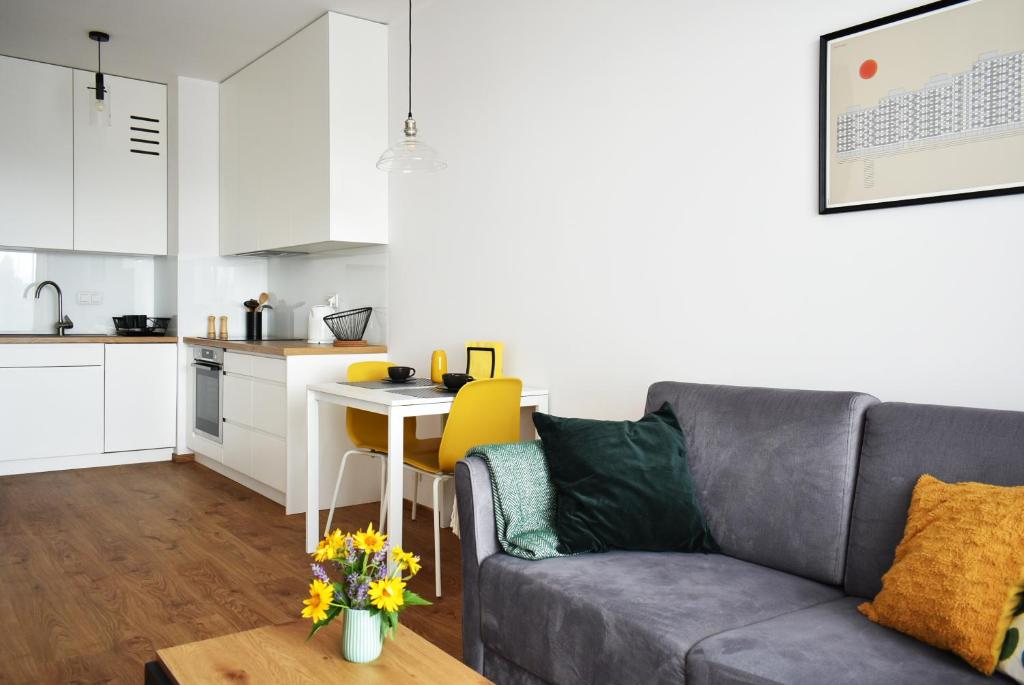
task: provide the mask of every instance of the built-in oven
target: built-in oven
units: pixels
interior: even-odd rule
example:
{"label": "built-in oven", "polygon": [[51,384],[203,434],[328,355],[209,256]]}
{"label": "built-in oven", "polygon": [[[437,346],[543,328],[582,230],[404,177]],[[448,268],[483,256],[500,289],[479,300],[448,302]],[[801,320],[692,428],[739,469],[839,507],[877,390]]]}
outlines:
{"label": "built-in oven", "polygon": [[196,346],[194,350],[192,367],[194,376],[193,428],[194,432],[205,438],[219,443],[223,443],[223,400],[224,374],[223,370],[224,350],[219,348]]}

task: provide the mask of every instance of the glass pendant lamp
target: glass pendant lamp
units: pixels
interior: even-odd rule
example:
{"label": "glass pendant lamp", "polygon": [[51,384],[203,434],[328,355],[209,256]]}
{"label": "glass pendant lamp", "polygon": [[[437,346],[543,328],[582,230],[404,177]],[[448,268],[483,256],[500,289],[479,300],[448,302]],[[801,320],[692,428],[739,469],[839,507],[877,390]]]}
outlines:
{"label": "glass pendant lamp", "polygon": [[381,171],[403,174],[441,171],[447,168],[447,164],[435,149],[418,138],[417,126],[412,114],[412,0],[409,0],[408,61],[408,99],[409,105],[407,117],[404,123],[403,137],[386,149],[375,164]]}

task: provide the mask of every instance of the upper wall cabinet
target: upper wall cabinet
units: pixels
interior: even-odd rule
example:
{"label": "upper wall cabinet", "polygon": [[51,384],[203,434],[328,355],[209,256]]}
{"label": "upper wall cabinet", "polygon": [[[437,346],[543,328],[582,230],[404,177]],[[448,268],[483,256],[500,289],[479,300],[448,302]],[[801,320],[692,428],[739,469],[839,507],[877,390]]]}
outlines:
{"label": "upper wall cabinet", "polygon": [[74,74],[74,249],[86,251],[162,255],[167,254],[167,234],[166,85],[106,75],[107,111],[99,114],[94,108],[94,73],[76,70]]}
{"label": "upper wall cabinet", "polygon": [[68,68],[0,56],[0,88],[4,94],[0,99],[0,246],[52,249],[71,249],[73,245],[73,168],[72,71]]}
{"label": "upper wall cabinet", "polygon": [[220,252],[226,255],[279,250],[309,252],[387,242],[387,177],[374,167],[378,156],[387,145],[387,28],[383,25],[330,12],[222,83],[220,91]]}

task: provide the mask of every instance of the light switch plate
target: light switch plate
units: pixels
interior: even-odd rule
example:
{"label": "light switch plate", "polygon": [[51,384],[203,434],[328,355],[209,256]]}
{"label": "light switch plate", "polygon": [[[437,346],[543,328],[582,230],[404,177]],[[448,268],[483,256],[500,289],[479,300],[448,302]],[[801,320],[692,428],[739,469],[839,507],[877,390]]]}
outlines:
{"label": "light switch plate", "polygon": [[103,299],[103,295],[101,292],[93,291],[79,291],[77,294],[77,301],[79,305],[97,305],[102,304]]}

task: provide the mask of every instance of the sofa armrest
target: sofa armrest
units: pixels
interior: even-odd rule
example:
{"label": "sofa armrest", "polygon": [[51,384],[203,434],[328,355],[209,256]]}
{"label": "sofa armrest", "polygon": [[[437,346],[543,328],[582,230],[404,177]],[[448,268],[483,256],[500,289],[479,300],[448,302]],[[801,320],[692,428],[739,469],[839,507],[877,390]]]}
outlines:
{"label": "sofa armrest", "polygon": [[483,672],[483,646],[481,634],[481,614],[479,580],[480,567],[485,559],[500,552],[496,531],[493,502],[489,470],[484,460],[478,457],[471,456],[457,462],[455,472],[462,560],[463,627],[463,661],[476,671]]}

